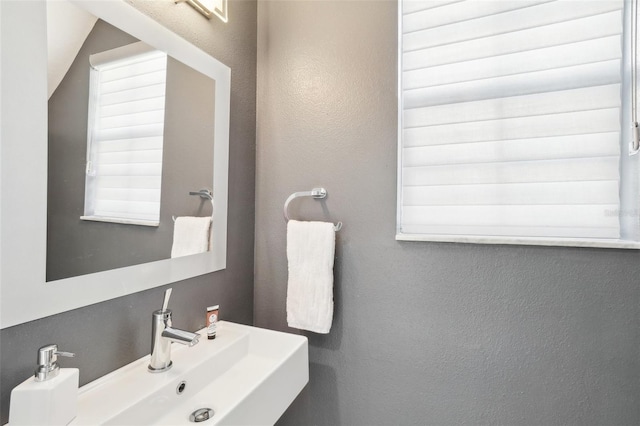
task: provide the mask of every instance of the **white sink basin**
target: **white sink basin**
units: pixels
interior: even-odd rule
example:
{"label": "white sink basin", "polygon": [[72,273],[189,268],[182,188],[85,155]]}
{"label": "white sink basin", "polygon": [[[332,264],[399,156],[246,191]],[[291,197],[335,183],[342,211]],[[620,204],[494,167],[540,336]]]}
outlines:
{"label": "white sink basin", "polygon": [[[149,355],[80,388],[78,400],[78,414],[70,425],[195,425],[188,419],[192,413],[201,408],[211,408],[216,414],[199,425],[273,425],[308,382],[308,347],[306,337],[221,321],[218,325],[217,337],[213,340],[207,340],[205,329],[200,331],[200,343],[190,348],[176,344],[172,345],[173,368],[167,372],[152,374],[147,371]],[[186,383],[180,395],[177,390],[182,382]]]}

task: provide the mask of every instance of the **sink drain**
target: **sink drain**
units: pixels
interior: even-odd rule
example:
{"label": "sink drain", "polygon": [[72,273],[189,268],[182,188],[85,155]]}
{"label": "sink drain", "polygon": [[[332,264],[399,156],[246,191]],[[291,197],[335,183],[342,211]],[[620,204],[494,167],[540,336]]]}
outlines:
{"label": "sink drain", "polygon": [[193,412],[190,416],[190,421],[195,422],[202,422],[207,420],[213,417],[214,413],[214,410],[210,408],[202,408]]}

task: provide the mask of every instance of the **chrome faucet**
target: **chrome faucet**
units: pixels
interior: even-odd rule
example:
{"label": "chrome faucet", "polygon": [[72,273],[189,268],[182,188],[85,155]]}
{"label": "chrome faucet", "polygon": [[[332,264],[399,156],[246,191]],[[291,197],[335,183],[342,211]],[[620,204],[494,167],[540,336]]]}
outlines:
{"label": "chrome faucet", "polygon": [[155,373],[167,371],[172,367],[171,354],[171,345],[173,341],[191,347],[198,343],[199,339],[199,334],[173,328],[172,325],[172,311],[167,308],[172,289],[168,289],[165,293],[163,305],[162,309],[154,311],[152,315],[152,332],[151,359],[147,371]]}

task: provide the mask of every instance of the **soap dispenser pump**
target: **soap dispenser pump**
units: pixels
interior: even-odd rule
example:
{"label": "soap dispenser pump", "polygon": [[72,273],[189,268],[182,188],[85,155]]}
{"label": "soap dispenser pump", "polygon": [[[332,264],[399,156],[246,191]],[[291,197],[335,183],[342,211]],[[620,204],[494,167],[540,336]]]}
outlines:
{"label": "soap dispenser pump", "polygon": [[71,357],[75,357],[74,353],[58,351],[58,347],[54,343],[40,348],[38,352],[38,356],[37,367],[34,376],[35,376],[35,380],[39,382],[51,379],[57,376],[61,370],[57,362],[57,356]]}
{"label": "soap dispenser pump", "polygon": [[12,390],[9,415],[9,425],[65,425],[69,423],[77,416],[77,402],[79,379],[79,370],[75,368],[60,368],[57,362],[57,356],[74,357],[73,353],[58,351],[57,345],[51,344],[39,348],[37,356],[37,366],[33,377],[28,379]]}

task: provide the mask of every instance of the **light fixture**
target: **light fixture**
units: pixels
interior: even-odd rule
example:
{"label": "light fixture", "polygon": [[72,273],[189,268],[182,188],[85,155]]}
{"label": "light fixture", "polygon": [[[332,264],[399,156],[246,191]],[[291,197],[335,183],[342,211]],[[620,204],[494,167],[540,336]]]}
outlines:
{"label": "light fixture", "polygon": [[189,4],[199,12],[209,19],[214,15],[221,19],[223,22],[227,22],[228,20],[227,0],[175,0],[175,3],[185,2]]}

